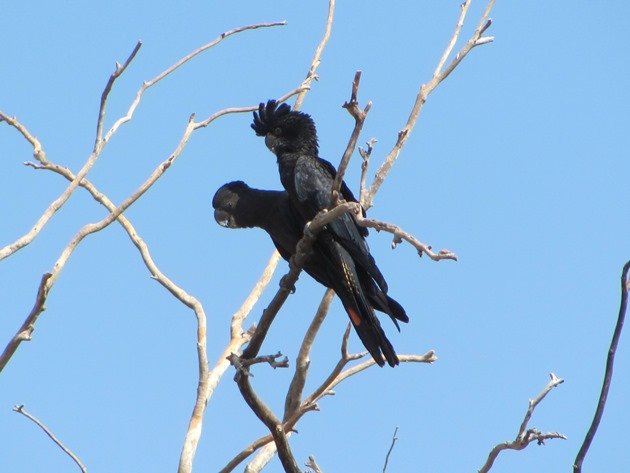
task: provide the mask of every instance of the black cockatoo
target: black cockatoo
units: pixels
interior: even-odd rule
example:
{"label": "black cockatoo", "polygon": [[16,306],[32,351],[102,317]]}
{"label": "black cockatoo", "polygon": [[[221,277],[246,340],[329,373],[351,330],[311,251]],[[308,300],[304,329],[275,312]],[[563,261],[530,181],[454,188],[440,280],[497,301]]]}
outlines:
{"label": "black cockatoo", "polygon": [[[383,355],[391,366],[398,364],[398,359],[391,344],[385,335],[375,314],[374,309],[387,313],[398,327],[397,320],[408,323],[408,318],[403,307],[379,288],[369,274],[361,267],[356,264],[347,250],[334,239],[330,232],[324,231],[318,237],[313,247],[312,252],[304,266],[304,270],[321,284],[334,290],[340,299],[365,347],[380,366],[384,364]],[[302,237],[304,224],[304,220],[291,203],[288,192],[252,189],[240,180],[223,185],[215,194],[213,202],[215,220],[221,225],[229,228],[260,227],[268,233],[282,257],[287,260],[294,254],[298,242]]]}

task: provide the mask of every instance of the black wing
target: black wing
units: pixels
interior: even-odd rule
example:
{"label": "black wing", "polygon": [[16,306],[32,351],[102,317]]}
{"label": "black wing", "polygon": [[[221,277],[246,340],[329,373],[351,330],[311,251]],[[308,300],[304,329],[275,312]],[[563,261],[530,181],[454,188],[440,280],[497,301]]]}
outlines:
{"label": "black wing", "polygon": [[[328,208],[331,204],[331,192],[334,174],[330,174],[330,168],[334,169],[331,164],[326,161],[308,156],[301,156],[296,162],[294,170],[294,180],[298,203],[304,210],[303,214],[313,216],[323,209]],[[330,223],[327,227],[334,237],[350,254],[359,266],[365,269],[385,293],[388,291],[388,286],[369,251],[369,248],[363,234],[351,214],[347,213]],[[346,185],[348,196],[354,197]]]}

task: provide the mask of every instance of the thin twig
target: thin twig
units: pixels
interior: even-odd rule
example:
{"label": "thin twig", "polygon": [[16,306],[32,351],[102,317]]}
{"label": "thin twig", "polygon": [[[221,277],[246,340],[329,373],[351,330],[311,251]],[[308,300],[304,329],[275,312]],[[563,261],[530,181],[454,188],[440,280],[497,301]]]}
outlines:
{"label": "thin twig", "polygon": [[312,455],[308,457],[308,462],[304,465],[311,469],[313,473],[323,473],[321,469],[317,463],[314,457]]}
{"label": "thin twig", "polygon": [[338,361],[324,381],[301,403],[301,408],[315,404],[320,399],[329,392],[334,385],[335,381],[348,363],[361,358],[365,354],[356,354],[352,355],[348,352],[347,348],[349,337],[351,330],[351,324],[349,322],[343,334],[340,349],[340,357]]}
{"label": "thin twig", "polygon": [[87,469],[78,457],[61,442],[44,424],[24,409],[24,405],[15,405],[12,410],[23,415],[29,419],[41,428],[51,440],[63,450],[77,465],[83,473],[87,473]]}
{"label": "thin twig", "polygon": [[[212,122],[218,118],[224,115],[238,113],[246,113],[258,110],[258,106],[247,106],[243,107],[236,107],[226,108],[219,111],[211,115],[204,120],[195,124],[195,130],[206,127]],[[305,90],[304,86],[300,86],[296,88],[277,99],[277,102],[283,102],[287,100],[293,96],[298,94]]]}
{"label": "thin twig", "polygon": [[367,196],[367,190],[366,186],[367,176],[369,165],[369,161],[373,150],[374,144],[378,141],[374,138],[372,138],[366,142],[367,148],[365,149],[359,147],[359,152],[362,159],[360,182],[360,197],[359,202],[364,209]]}
{"label": "thin twig", "polygon": [[[349,322],[342,338],[341,349],[341,355],[337,364],[331,371],[327,378],[303,401],[302,406],[308,406],[314,404],[333,389],[337,385],[344,380],[376,364],[373,358],[354,366],[346,370],[343,368],[350,362],[362,358],[367,353],[351,354],[348,353],[347,347],[351,326]],[[434,363],[437,359],[434,351],[430,351],[422,355],[397,355],[401,363]]]}
{"label": "thin twig", "polygon": [[131,120],[146,90],[153,86],[172,73],[184,64],[205,51],[217,45],[230,36],[244,31],[286,25],[286,21],[277,21],[268,23],[260,23],[238,27],[222,33],[216,38],[210,42],[196,49],[185,56],[150,80],[144,82],[137,92],[135,97],[128,109],[126,114],[118,119],[109,130],[102,141],[106,144],[110,139],[123,124]]}
{"label": "thin twig", "polygon": [[573,469],[574,473],[581,473],[582,465],[584,459],[589,449],[591,443],[596,433],[604,411],[608,393],[612,380],[615,356],[619,340],[623,327],[627,306],[629,281],[628,280],[628,273],[630,269],[630,260],[623,266],[621,278],[621,298],[619,311],[617,321],[608,353],[603,383],[598,403],[593,420],[574,462]]}
{"label": "thin twig", "polygon": [[443,249],[436,253],[432,251],[432,247],[421,242],[412,235],[404,231],[397,226],[392,224],[362,217],[360,212],[356,216],[357,223],[362,226],[376,229],[378,231],[385,231],[393,235],[392,245],[392,249],[395,249],[397,245],[403,241],[406,241],[416,248],[420,257],[425,254],[434,261],[438,261],[447,259],[457,261],[457,255],[449,250]]}
{"label": "thin twig", "polygon": [[362,209],[359,203],[353,202],[347,202],[337,205],[333,210],[337,216],[346,211],[352,212],[358,225],[365,227],[373,228],[379,231],[385,231],[394,235],[393,244],[394,249],[403,239],[413,245],[418,251],[419,255],[425,254],[434,261],[447,260],[457,260],[457,256],[449,250],[444,249],[435,253],[432,249],[432,247],[421,242],[412,235],[404,231],[394,224],[383,222],[373,219],[364,218],[362,215]]}
{"label": "thin twig", "polygon": [[534,428],[528,428],[528,424],[536,407],[546,396],[551,390],[564,382],[564,380],[555,376],[555,374],[551,373],[549,382],[534,400],[530,400],[528,404],[528,408],[523,421],[520,426],[514,441],[507,441],[497,445],[491,450],[485,463],[478,473],[487,473],[492,467],[494,462],[501,451],[509,449],[514,450],[521,450],[527,447],[531,442],[535,441],[540,445],[544,444],[544,441],[550,439],[566,439],[566,437],[558,432],[552,432],[544,433]]}
{"label": "thin twig", "polygon": [[[331,390],[340,383],[346,379],[357,374],[358,373],[367,369],[376,364],[374,360],[371,358],[346,370],[342,371],[339,375],[335,377],[328,387],[328,390]],[[431,350],[422,355],[413,354],[405,355],[398,355],[399,361],[402,363],[426,363],[431,364],[438,360],[434,351]],[[355,357],[364,356],[366,352],[354,355]]]}
{"label": "thin twig", "polygon": [[253,376],[249,371],[249,366],[256,364],[265,363],[269,364],[272,368],[285,368],[289,366],[287,357],[282,355],[280,351],[275,354],[258,356],[251,358],[241,358],[237,353],[232,353],[226,357],[237,370],[237,376],[241,374],[248,376]]}
{"label": "thin twig", "polygon": [[396,436],[398,429],[398,427],[396,427],[393,434],[392,439],[392,441],[389,449],[387,453],[382,471],[384,473],[386,473],[388,463],[390,455],[393,450],[395,443],[398,439]]}
{"label": "thin twig", "polygon": [[116,63],[116,68],[114,73],[110,77],[101,96],[101,97],[97,121],[96,134],[93,149],[93,154],[98,154],[103,145],[102,140],[102,134],[104,123],[106,109],[107,99],[115,81],[125,70],[137,54],[142,46],[142,42],[138,41],[128,58],[122,65]]}

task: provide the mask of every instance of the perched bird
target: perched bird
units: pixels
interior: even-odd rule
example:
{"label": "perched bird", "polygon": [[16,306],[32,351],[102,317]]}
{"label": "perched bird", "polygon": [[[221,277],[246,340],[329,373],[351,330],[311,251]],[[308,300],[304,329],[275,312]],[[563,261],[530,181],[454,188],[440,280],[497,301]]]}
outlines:
{"label": "perched bird", "polygon": [[[311,221],[321,210],[330,208],[332,204],[332,187],[337,171],[331,163],[319,157],[317,134],[314,122],[308,114],[292,110],[287,104],[279,104],[271,99],[267,104],[261,103],[258,112],[254,112],[254,119],[251,126],[258,136],[264,136],[266,146],[276,155],[281,183],[289,195],[291,202],[305,221]],[[374,280],[385,294],[389,287],[370,253],[366,240],[367,229],[358,226],[354,217],[350,213],[346,213],[326,226],[335,241],[342,246],[352,257],[356,265],[364,269]],[[358,202],[348,187],[343,181],[340,190],[341,196],[347,201]]]}
{"label": "perched bird", "polygon": [[[355,264],[353,259],[343,246],[335,241],[329,232],[324,231],[319,235],[312,248],[312,253],[304,265],[304,270],[321,284],[334,290],[340,299],[354,327],[363,343],[374,359],[382,367],[384,363],[383,356],[391,366],[398,364],[398,359],[391,344],[385,335],[375,314],[374,309],[387,313],[398,327],[398,320],[408,323],[408,317],[403,307],[396,301],[381,290],[366,271]],[[218,224],[230,228],[260,227],[268,233],[282,257],[287,260],[295,253],[297,244],[303,235],[304,220],[293,206],[287,192],[262,190],[251,188],[241,180],[222,185],[213,196],[214,217]]]}

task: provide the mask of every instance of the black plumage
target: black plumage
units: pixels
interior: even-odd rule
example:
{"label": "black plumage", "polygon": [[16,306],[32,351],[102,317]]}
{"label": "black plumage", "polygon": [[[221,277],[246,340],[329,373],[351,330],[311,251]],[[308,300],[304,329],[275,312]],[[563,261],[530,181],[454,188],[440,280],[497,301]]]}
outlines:
{"label": "black plumage", "polygon": [[[334,239],[330,232],[324,231],[318,237],[314,244],[312,253],[304,265],[304,270],[321,284],[334,290],[340,299],[364,345],[379,365],[384,365],[383,354],[391,367],[398,363],[398,359],[375,314],[374,309],[387,313],[398,327],[397,320],[408,323],[408,318],[403,307],[379,288],[372,278],[362,267],[357,265],[348,251]],[[223,185],[215,194],[213,202],[215,220],[221,225],[229,228],[260,227],[268,233],[282,257],[287,260],[294,254],[298,241],[302,238],[304,221],[293,205],[287,192],[252,189],[240,180]]]}
{"label": "black plumage", "polygon": [[[287,104],[279,104],[271,99],[266,105],[261,102],[258,112],[254,112],[254,120],[251,126],[257,135],[265,137],[266,146],[276,155],[281,182],[294,206],[305,221],[311,221],[321,210],[330,208],[332,204],[332,187],[336,172],[335,167],[329,162],[319,157],[317,134],[314,122],[308,114],[291,110]],[[326,226],[336,243],[343,246],[358,266],[362,267],[375,281],[386,294],[389,287],[371,255],[366,241],[367,229],[358,226],[351,213],[346,213]],[[342,182],[340,190],[342,198],[347,201],[358,202],[346,183]]]}

